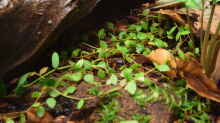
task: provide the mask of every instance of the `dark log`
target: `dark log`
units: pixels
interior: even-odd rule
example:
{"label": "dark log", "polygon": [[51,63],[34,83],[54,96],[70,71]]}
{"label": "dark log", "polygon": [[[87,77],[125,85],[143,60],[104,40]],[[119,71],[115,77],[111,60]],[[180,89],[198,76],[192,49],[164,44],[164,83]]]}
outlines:
{"label": "dark log", "polygon": [[100,0],[0,0],[0,77],[9,71],[33,57],[37,55],[50,44],[56,41],[59,36],[66,28],[75,23],[80,19],[89,13],[96,5]]}

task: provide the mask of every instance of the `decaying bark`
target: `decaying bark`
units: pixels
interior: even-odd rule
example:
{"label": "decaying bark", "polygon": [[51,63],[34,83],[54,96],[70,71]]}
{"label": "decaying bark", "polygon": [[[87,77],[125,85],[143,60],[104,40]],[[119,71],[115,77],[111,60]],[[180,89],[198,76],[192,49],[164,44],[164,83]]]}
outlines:
{"label": "decaying bark", "polygon": [[3,76],[5,73],[19,65],[36,55],[43,49],[56,40],[61,32],[70,25],[75,23],[81,18],[91,11],[96,5],[100,0],[0,0],[0,76]]}

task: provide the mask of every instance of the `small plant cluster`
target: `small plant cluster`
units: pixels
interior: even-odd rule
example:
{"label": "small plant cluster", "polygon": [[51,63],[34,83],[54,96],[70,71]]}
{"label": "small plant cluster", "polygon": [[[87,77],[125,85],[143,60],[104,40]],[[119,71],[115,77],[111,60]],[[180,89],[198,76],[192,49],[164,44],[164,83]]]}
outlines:
{"label": "small plant cluster", "polygon": [[[218,39],[220,30],[220,22],[218,22],[217,27],[214,34],[212,34],[210,33],[211,27],[213,23],[213,19],[217,3],[220,1],[218,0],[177,0],[180,1],[185,2],[186,8],[187,9],[188,9],[192,8],[201,10],[201,18],[200,23],[201,23],[200,27],[201,27],[200,37],[201,51],[201,56],[200,60],[203,66],[208,77],[211,77],[212,72],[214,71],[217,59],[220,43]],[[210,5],[211,11],[209,16],[207,25],[205,29],[203,28],[204,26],[204,16],[207,9],[206,3],[210,1]]]}
{"label": "small plant cluster", "polygon": [[[100,112],[100,118],[97,119],[96,123],[111,123],[115,122],[126,123],[146,123],[150,121],[151,117],[145,114],[133,114],[129,120],[119,116],[120,106],[121,105],[116,98],[122,94],[120,90],[125,90],[140,107],[147,107],[148,104],[156,102],[160,102],[169,105],[176,118],[179,122],[183,122],[186,120],[193,120],[194,122],[205,123],[210,122],[207,114],[209,101],[203,101],[198,95],[191,95],[191,91],[185,87],[185,81],[180,79],[176,81],[162,73],[170,70],[169,64],[162,64],[162,65],[154,63],[150,65],[146,65],[140,64],[135,61],[137,55],[147,55],[157,48],[163,48],[168,50],[181,59],[186,59],[184,52],[188,51],[194,56],[199,56],[199,49],[195,47],[189,35],[190,33],[189,28],[184,26],[180,26],[172,22],[166,21],[166,16],[158,14],[151,15],[146,9],[142,14],[139,15],[140,20],[138,22],[126,25],[127,29],[117,29],[117,25],[108,21],[106,27],[98,30],[96,34],[98,41],[98,46],[92,45],[84,42],[82,45],[88,47],[84,50],[79,48],[75,49],[71,52],[71,58],[66,66],[62,66],[60,63],[60,56],[56,51],[52,55],[52,68],[44,67],[38,72],[31,72],[26,74],[21,77],[14,92],[18,95],[22,95],[25,89],[36,85],[39,89],[33,92],[31,96],[34,100],[34,101],[30,108],[20,114],[25,114],[29,109],[34,108],[38,117],[43,117],[47,109],[54,109],[62,102],[57,102],[57,98],[60,96],[77,102],[75,106],[77,110],[79,110],[85,107],[88,100],[94,99],[97,97],[104,99],[108,98],[108,102],[103,101],[97,112]],[[78,85],[81,83],[92,85],[92,88],[88,88],[89,97],[80,97],[73,95],[79,90]],[[156,81],[150,75],[159,73],[159,79],[165,79],[167,82],[161,83]],[[83,34],[82,38],[89,41],[91,36]],[[34,76],[38,76],[38,78],[31,82],[28,79]],[[101,88],[106,86],[110,87],[106,92],[99,88]],[[22,122],[25,122],[25,115],[21,115]],[[11,123],[14,121],[8,118],[6,123]],[[53,76],[54,73],[60,73],[59,76]]]}

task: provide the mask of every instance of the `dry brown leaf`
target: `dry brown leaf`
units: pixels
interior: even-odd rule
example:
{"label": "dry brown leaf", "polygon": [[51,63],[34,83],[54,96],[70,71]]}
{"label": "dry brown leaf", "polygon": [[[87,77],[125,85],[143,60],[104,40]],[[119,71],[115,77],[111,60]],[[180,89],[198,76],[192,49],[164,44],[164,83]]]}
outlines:
{"label": "dry brown leaf", "polygon": [[47,72],[49,68],[48,67],[44,67],[39,70],[39,74],[42,75]]}
{"label": "dry brown leaf", "polygon": [[175,78],[177,76],[176,69],[177,66],[176,63],[174,56],[168,51],[164,49],[158,48],[160,49],[157,49],[151,52],[147,57],[149,60],[158,64],[166,64],[168,63],[170,65],[171,69],[170,71],[164,73],[173,78]]}
{"label": "dry brown leaf", "polygon": [[53,119],[53,117],[47,112],[46,111],[43,117],[38,117],[35,112],[35,109],[34,108],[30,108],[32,109],[28,110],[26,114],[27,114],[27,122],[30,123],[52,123]]}
{"label": "dry brown leaf", "polygon": [[220,116],[217,116],[216,121],[215,119],[216,122],[214,123],[220,123]]}
{"label": "dry brown leaf", "polygon": [[177,63],[178,69],[179,72],[180,70],[183,74],[184,79],[187,81],[187,86],[196,92],[200,95],[206,98],[213,100],[217,102],[220,102],[220,91],[217,86],[215,82],[207,77],[204,73],[204,71],[201,65],[198,61],[191,57],[190,57],[186,60],[182,60],[178,59]]}
{"label": "dry brown leaf", "polygon": [[117,28],[114,28],[113,32],[127,31],[128,27],[129,22],[128,24],[127,20],[123,19],[116,21],[115,25],[117,25],[115,27]]}
{"label": "dry brown leaf", "polygon": [[142,6],[145,7],[150,7],[150,3],[146,2],[148,3],[143,3]]}
{"label": "dry brown leaf", "polygon": [[65,123],[65,121],[67,117],[63,115],[56,117],[53,121],[53,123]]}
{"label": "dry brown leaf", "polygon": [[139,64],[149,63],[150,62],[148,58],[146,56],[142,55],[136,55],[135,57],[135,61]]}
{"label": "dry brown leaf", "polygon": [[155,3],[157,4],[149,9],[153,10],[168,9],[172,9],[172,10],[176,8],[180,8],[184,6],[184,2],[177,1],[169,2],[165,1],[167,2],[158,1],[160,2]]}
{"label": "dry brown leaf", "polygon": [[154,13],[162,14],[167,15],[176,22],[182,25],[186,25],[187,24],[185,20],[174,10],[168,10],[170,9],[164,10],[161,9],[161,10],[153,12]]}
{"label": "dry brown leaf", "polygon": [[171,68],[176,68],[176,64],[174,56],[168,51],[165,49],[160,48],[158,49],[157,49],[151,52],[147,57],[147,58],[153,62],[154,62],[158,64],[164,64],[169,63]]}
{"label": "dry brown leaf", "polygon": [[151,0],[149,1],[148,1],[144,3],[142,3],[142,6],[146,8],[150,7],[151,6],[156,5],[154,4],[158,2],[158,0]]}
{"label": "dry brown leaf", "polygon": [[127,25],[120,25],[117,27],[117,31],[127,31],[128,27]]}
{"label": "dry brown leaf", "polygon": [[219,81],[220,79],[220,51],[219,49],[218,53],[215,66],[214,65],[214,69],[211,75],[211,76],[215,81]]}
{"label": "dry brown leaf", "polygon": [[71,121],[67,121],[67,123],[75,123],[77,122]]}
{"label": "dry brown leaf", "polygon": [[1,102],[0,100],[0,108],[2,108],[8,106],[8,103],[6,102]]}

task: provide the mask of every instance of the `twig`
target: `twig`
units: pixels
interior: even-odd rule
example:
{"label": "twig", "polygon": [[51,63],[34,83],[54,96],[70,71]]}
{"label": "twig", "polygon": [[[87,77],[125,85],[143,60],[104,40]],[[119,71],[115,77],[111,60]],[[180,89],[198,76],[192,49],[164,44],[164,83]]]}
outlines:
{"label": "twig", "polygon": [[37,79],[28,84],[27,84],[22,87],[29,87],[36,83],[43,78],[44,78],[53,73],[57,71],[67,69],[72,67],[72,65],[68,65],[66,66],[60,67],[56,69],[53,69],[50,71],[41,76]]}

